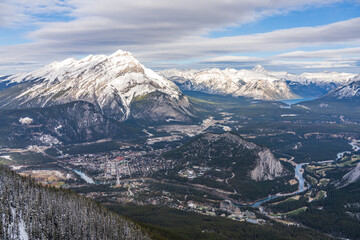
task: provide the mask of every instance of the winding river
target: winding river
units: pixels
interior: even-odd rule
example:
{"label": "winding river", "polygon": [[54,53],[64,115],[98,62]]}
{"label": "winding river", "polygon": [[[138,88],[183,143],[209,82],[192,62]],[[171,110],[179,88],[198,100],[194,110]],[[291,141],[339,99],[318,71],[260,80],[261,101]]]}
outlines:
{"label": "winding river", "polygon": [[[259,207],[264,203],[273,199],[274,199],[285,196],[296,195],[305,191],[312,186],[305,187],[305,181],[303,177],[303,171],[302,166],[309,164],[307,163],[302,163],[300,164],[296,164],[295,167],[295,177],[298,181],[299,182],[299,186],[297,191],[292,193],[280,194],[273,195],[261,200],[256,202],[249,206],[254,207]],[[356,152],[360,150],[360,145],[359,141],[352,140],[349,144],[352,148],[353,152]],[[330,162],[334,162],[340,159],[347,153],[353,153],[350,151],[345,151],[337,154],[337,159],[333,160]],[[323,161],[322,161],[318,163],[320,163],[325,162]],[[326,162],[328,162],[328,161],[324,161]]]}
{"label": "winding river", "polygon": [[295,169],[295,177],[298,181],[299,185],[298,190],[295,192],[283,194],[279,194],[273,195],[261,200],[256,202],[251,205],[251,207],[258,207],[264,203],[273,199],[274,199],[285,196],[295,195],[305,191],[308,188],[305,188],[305,181],[303,177],[303,171],[302,167],[308,163],[302,163],[300,164],[296,164]]}

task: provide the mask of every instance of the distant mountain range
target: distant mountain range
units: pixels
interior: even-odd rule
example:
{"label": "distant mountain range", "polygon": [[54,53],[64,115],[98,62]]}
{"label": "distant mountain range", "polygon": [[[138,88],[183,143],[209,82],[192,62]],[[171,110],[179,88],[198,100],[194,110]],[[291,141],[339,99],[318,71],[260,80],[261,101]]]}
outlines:
{"label": "distant mountain range", "polygon": [[180,70],[172,69],[160,71],[159,74],[173,81],[179,86],[181,90],[192,91],[199,91],[208,93],[229,95],[246,97],[264,100],[279,100],[300,98],[309,97],[319,97],[338,87],[350,82],[350,80],[356,74],[346,73],[327,72],[315,73],[304,73],[297,75],[286,72],[279,72],[269,71],[257,64],[253,69],[249,70],[244,69],[240,70],[230,69],[221,70],[216,68],[203,70]]}

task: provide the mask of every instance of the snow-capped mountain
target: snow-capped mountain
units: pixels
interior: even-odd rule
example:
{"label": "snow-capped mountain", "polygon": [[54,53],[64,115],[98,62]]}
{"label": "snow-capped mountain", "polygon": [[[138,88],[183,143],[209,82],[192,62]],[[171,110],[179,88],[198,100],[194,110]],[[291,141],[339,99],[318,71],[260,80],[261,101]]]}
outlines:
{"label": "snow-capped mountain", "polygon": [[251,70],[242,69],[242,70],[229,69],[221,70],[217,68],[197,71],[195,70],[184,71],[174,70],[167,70],[160,72],[161,75],[173,81],[180,86],[181,89],[186,90],[200,91],[219,94],[229,94],[235,96],[242,96],[256,99],[271,100],[296,98],[297,96],[291,92],[290,88],[286,84],[286,82],[272,75],[261,66],[260,65]]}
{"label": "snow-capped mountain", "polygon": [[158,73],[173,81],[183,90],[204,91],[202,92],[221,94],[229,94],[235,96],[242,96],[257,99],[269,100],[288,99],[311,96],[316,97],[321,96],[336,88],[349,82],[349,79],[355,76],[355,74],[330,72],[312,73],[304,73],[297,75],[282,71],[277,72],[273,71],[269,71],[260,65],[256,65],[253,69],[249,70],[244,69],[240,70],[230,69],[221,70],[216,68],[203,70],[187,70],[183,71],[174,69],[165,70]]}
{"label": "snow-capped mountain", "polygon": [[[16,84],[16,91],[7,89],[4,90],[12,94],[5,94],[5,98],[0,99],[0,108],[25,108],[44,107],[62,104],[75,101],[84,101],[92,104],[104,115],[112,118],[116,120],[124,120],[130,117],[134,117],[131,113],[132,105],[136,102],[136,107],[141,108],[141,102],[155,101],[151,106],[151,118],[167,118],[183,120],[190,114],[188,110],[189,104],[187,99],[175,84],[142,65],[131,53],[120,50],[109,56],[101,55],[95,56],[91,55],[79,60],[72,58],[67,59],[61,62],[55,62],[32,72],[12,75],[0,81],[9,85]],[[27,88],[18,87],[22,84],[28,84]],[[139,118],[148,116],[143,116],[137,115]]]}
{"label": "snow-capped mountain", "polygon": [[323,96],[332,90],[336,88],[345,84],[349,83],[350,79],[355,76],[355,74],[347,73],[328,72],[310,73],[303,73],[299,75],[291,74],[287,73],[285,74],[273,72],[274,75],[278,76],[278,77],[287,81],[287,83],[293,92],[300,96],[305,97],[319,97]]}
{"label": "snow-capped mountain", "polygon": [[350,83],[349,83],[334,90],[325,96],[328,97],[339,99],[359,98],[360,100],[360,74],[350,79]]}

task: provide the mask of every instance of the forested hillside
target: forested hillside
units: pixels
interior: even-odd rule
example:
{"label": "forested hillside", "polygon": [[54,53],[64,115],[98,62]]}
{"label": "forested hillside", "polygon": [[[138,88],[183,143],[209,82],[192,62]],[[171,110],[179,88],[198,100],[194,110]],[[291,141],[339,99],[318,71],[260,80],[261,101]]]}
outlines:
{"label": "forested hillside", "polygon": [[69,191],[43,187],[35,183],[31,179],[22,177],[13,172],[6,166],[0,165],[0,239],[29,239],[33,240],[38,239],[92,239],[96,240],[101,239],[122,239],[135,240],[150,239],[141,229],[133,223],[108,210],[96,203]]}

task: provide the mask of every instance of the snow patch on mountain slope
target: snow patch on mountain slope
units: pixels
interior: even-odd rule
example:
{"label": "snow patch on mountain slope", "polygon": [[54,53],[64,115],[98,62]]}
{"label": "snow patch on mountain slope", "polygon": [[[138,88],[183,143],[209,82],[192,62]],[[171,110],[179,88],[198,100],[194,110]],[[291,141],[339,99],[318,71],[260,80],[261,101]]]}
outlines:
{"label": "snow patch on mountain slope", "polygon": [[19,121],[22,125],[28,125],[32,123],[33,121],[33,119],[28,117],[23,117],[25,118],[20,118]]}

